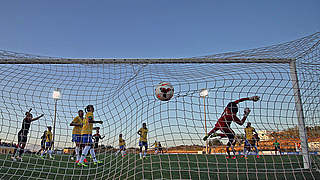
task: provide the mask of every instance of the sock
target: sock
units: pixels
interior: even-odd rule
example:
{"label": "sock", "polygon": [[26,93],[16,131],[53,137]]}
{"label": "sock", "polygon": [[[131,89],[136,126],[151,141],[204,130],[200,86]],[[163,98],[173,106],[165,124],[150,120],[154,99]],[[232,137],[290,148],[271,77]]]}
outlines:
{"label": "sock", "polygon": [[144,157],[146,157],[147,151],[146,149],[144,152]]}
{"label": "sock", "polygon": [[96,155],[95,157],[95,152],[93,148],[91,148],[90,151],[91,157],[92,157],[94,162],[97,162]]}
{"label": "sock", "polygon": [[142,152],[139,153],[140,157],[141,159],[142,157]]}
{"label": "sock", "polygon": [[52,158],[52,154],[51,156],[52,153],[52,150],[48,150],[49,157]]}
{"label": "sock", "polygon": [[19,153],[20,148],[15,147],[17,148],[14,149],[13,156],[14,157],[16,157],[17,153],[18,151]]}
{"label": "sock", "polygon": [[254,146],[256,153],[257,156],[259,153],[258,148],[257,150],[257,146]]}
{"label": "sock", "polygon": [[79,151],[80,151],[79,147],[77,147],[75,148],[76,160],[79,161],[80,160],[80,156]]}
{"label": "sock", "polygon": [[24,149],[20,149],[19,154],[20,158],[21,157],[24,151]]}
{"label": "sock", "polygon": [[245,152],[247,152],[247,148],[244,148],[244,153],[245,157],[247,157],[247,153]]}
{"label": "sock", "polygon": [[236,155],[236,153],[233,146],[231,146],[232,151],[234,155],[235,157]]}
{"label": "sock", "polygon": [[85,158],[88,153],[88,151],[89,151],[91,147],[89,146],[85,146],[82,152],[82,154],[80,159],[80,163],[84,163],[83,162]]}
{"label": "sock", "polygon": [[229,157],[230,157],[230,150],[228,146],[227,145],[226,150]]}
{"label": "sock", "polygon": [[115,153],[116,157],[121,150],[119,150]]}
{"label": "sock", "polygon": [[41,157],[46,153],[46,150],[44,150],[43,152],[42,150]]}

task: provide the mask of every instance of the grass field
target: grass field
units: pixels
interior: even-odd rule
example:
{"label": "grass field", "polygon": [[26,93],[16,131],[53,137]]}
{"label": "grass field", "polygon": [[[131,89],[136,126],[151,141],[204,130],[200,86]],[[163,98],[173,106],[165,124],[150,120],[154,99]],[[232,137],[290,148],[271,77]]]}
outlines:
{"label": "grass field", "polygon": [[[25,155],[22,162],[13,162],[8,155],[0,155],[0,179],[93,179],[290,179],[320,179],[320,173],[314,169],[310,170],[303,170],[302,157],[294,155],[274,156],[262,156],[258,159],[254,156],[249,156],[248,160],[239,157],[235,160],[231,159],[227,159],[222,155],[211,155],[179,154],[149,155],[147,159],[140,160],[138,155],[134,154],[130,154],[123,158],[120,156],[115,157],[110,154],[101,154],[98,159],[103,160],[103,164],[96,166],[89,162],[89,167],[77,167],[69,156],[61,155],[55,156],[55,160],[42,160],[33,155]],[[311,159],[319,159],[317,157]],[[315,166],[320,163],[312,165]]]}

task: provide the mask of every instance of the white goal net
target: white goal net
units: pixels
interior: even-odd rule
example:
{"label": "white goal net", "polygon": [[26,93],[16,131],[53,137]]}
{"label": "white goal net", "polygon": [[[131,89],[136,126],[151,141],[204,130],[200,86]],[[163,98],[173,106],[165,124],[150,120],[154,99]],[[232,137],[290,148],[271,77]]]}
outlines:
{"label": "white goal net", "polygon": [[[320,32],[294,41],[268,47],[230,53],[180,59],[74,59],[45,57],[0,50],[0,179],[125,179],[295,179],[315,179],[319,177],[320,121]],[[96,159],[102,163],[95,164],[88,152],[86,166],[78,166],[73,153],[76,145],[72,141],[73,128],[70,124],[80,109],[84,111],[87,105],[94,105],[94,120],[103,122],[103,124],[94,124],[93,127],[99,127],[102,139],[91,147],[95,149]],[[203,140],[205,135],[214,128],[228,103],[251,96],[260,96],[259,102],[249,100],[239,103],[237,116],[242,120],[244,108],[248,107],[251,111],[243,125],[232,122],[230,127],[234,132],[234,143],[230,149],[231,158],[227,159],[228,138],[217,136]],[[258,154],[250,147],[244,153],[244,145],[246,138],[244,129],[249,121],[254,128],[260,139],[257,146]],[[168,101],[160,101],[155,94],[155,87],[161,82],[170,82],[174,88],[174,96]],[[148,148],[145,158],[140,159],[138,130],[146,123]],[[53,142],[52,152],[41,153],[42,137],[48,126],[52,126]],[[25,135],[25,147],[21,147],[19,137],[24,127],[23,123],[30,108],[34,119]],[[119,154],[119,133],[126,142],[126,152]],[[54,100],[52,91],[59,91],[61,96]],[[209,95],[201,97],[199,92],[205,88]],[[92,135],[97,134],[94,129]]]}

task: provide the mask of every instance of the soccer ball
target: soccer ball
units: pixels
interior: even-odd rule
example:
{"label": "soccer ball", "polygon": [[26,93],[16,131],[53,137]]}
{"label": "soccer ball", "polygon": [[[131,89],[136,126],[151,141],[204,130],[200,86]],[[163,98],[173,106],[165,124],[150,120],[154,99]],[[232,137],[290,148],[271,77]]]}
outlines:
{"label": "soccer ball", "polygon": [[155,94],[158,99],[162,101],[166,101],[170,100],[173,96],[174,92],[174,88],[173,87],[170,83],[166,82],[161,82],[156,86],[155,90]]}

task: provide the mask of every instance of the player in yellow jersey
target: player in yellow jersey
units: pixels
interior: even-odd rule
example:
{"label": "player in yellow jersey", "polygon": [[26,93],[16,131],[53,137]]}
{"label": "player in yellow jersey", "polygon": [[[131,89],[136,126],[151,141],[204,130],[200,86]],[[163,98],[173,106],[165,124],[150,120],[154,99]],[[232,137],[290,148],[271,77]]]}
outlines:
{"label": "player in yellow jersey", "polygon": [[81,143],[81,133],[83,122],[84,117],[84,113],[83,110],[79,110],[78,112],[78,116],[73,119],[73,120],[70,124],[70,126],[75,126],[73,127],[72,136],[72,142],[75,142],[76,146],[75,149],[76,159],[76,163],[78,163],[80,159]]}
{"label": "player in yellow jersey", "polygon": [[153,145],[154,147],[155,154],[158,154],[159,146],[159,144],[156,140],[155,142],[152,146],[151,144],[151,148]]}
{"label": "player in yellow jersey", "polygon": [[146,126],[146,123],[143,123],[143,127],[139,129],[139,131],[137,132],[140,136],[139,144],[140,148],[140,159],[142,159],[142,151],[144,145],[145,148],[144,154],[143,158],[146,158],[147,150],[148,149],[147,136],[148,130]]}
{"label": "player in yellow jersey", "polygon": [[119,134],[119,149],[116,153],[117,156],[120,151],[122,156],[123,158],[126,154],[126,145],[125,141],[122,136],[122,134]]}
{"label": "player in yellow jersey", "polygon": [[256,144],[256,141],[254,137],[254,133],[257,134],[257,133],[253,127],[252,127],[250,122],[248,122],[246,128],[244,129],[245,133],[246,141],[245,139],[244,151],[245,157],[246,159],[249,152],[252,147],[255,148],[255,153],[256,151],[257,158],[259,158],[258,151]]}
{"label": "player in yellow jersey", "polygon": [[84,160],[89,151],[90,151],[91,156],[93,159],[94,164],[96,165],[103,162],[97,160],[95,156],[95,152],[93,146],[92,137],[93,125],[94,123],[98,123],[102,124],[104,122],[100,121],[94,121],[94,117],[93,115],[94,109],[93,105],[89,105],[85,108],[86,114],[86,115],[83,121],[83,125],[81,130],[82,142],[85,146],[82,152],[82,154],[79,163],[76,163],[80,166],[86,166],[88,165],[84,164]]}
{"label": "player in yellow jersey", "polygon": [[50,126],[47,127],[48,129],[45,136],[46,137],[45,146],[45,150],[42,152],[41,157],[42,160],[45,153],[48,154],[50,155],[48,156],[52,159],[53,159],[52,154],[52,150],[51,150],[53,142],[53,138],[52,131],[51,133],[52,127]]}

